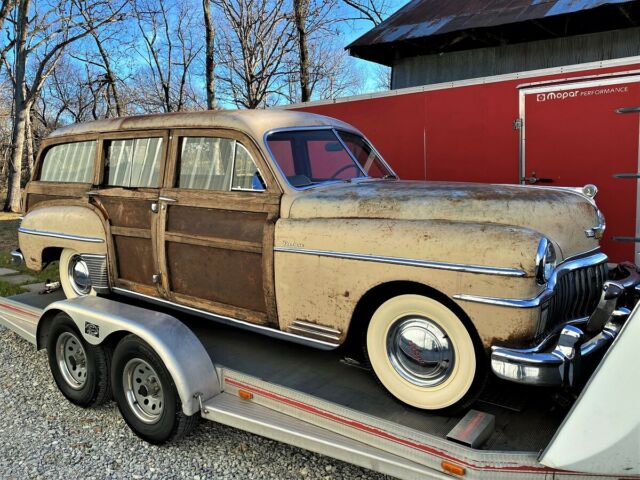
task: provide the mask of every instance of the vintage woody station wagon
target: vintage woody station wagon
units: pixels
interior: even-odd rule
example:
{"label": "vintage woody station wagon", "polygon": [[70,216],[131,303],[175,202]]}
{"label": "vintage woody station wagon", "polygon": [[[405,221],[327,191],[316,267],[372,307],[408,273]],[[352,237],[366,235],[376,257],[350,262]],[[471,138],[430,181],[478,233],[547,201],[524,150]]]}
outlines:
{"label": "vintage woody station wagon", "polygon": [[611,340],[601,324],[597,331],[579,328],[603,301],[607,259],[597,243],[604,229],[604,220],[593,202],[594,188],[576,189],[400,181],[368,141],[354,127],[328,117],[287,111],[185,113],[121,118],[70,126],[57,130],[42,143],[33,180],[29,183],[23,200],[26,213],[19,231],[20,255],[34,271],[59,259],[62,285],[67,297],[116,293],[168,306],[277,337],[327,350],[344,344],[361,346],[379,381],[397,398],[415,407],[432,410],[468,404],[479,392],[490,366],[499,376],[522,383],[560,385],[572,356],[568,342],[589,344],[586,355]]}

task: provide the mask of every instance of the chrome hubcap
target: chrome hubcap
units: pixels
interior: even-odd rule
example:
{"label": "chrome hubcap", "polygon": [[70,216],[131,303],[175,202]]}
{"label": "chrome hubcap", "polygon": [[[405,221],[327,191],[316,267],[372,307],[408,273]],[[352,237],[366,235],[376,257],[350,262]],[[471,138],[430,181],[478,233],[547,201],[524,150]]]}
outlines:
{"label": "chrome hubcap", "polygon": [[123,373],[123,383],[124,391],[128,405],[138,419],[148,424],[156,423],[159,419],[163,411],[164,405],[164,397],[163,388],[158,376],[154,369],[145,361],[141,359],[132,359],[125,366]]}
{"label": "chrome hubcap", "polygon": [[450,375],[453,369],[455,361],[455,353],[450,340],[444,329],[431,319],[419,316],[412,316],[399,319],[391,326],[387,338],[387,353],[392,366],[400,376],[414,385],[422,387],[432,387],[443,383]]}
{"label": "chrome hubcap", "polygon": [[82,388],[86,382],[87,372],[87,363],[85,350],[80,340],[75,334],[68,332],[64,332],[58,338],[56,342],[56,359],[60,373],[67,384],[73,389],[78,390]]}
{"label": "chrome hubcap", "polygon": [[75,293],[80,296],[89,294],[92,287],[90,279],[89,270],[87,265],[80,255],[73,255],[70,260],[68,270],[68,277],[71,285]]}

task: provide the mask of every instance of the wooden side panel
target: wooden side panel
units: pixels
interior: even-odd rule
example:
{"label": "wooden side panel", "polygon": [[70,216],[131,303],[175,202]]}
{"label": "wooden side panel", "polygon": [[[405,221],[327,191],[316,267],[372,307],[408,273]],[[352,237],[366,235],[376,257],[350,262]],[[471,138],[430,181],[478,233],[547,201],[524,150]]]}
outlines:
{"label": "wooden side panel", "polygon": [[116,255],[119,278],[133,282],[144,284],[152,284],[151,280],[155,270],[155,265],[153,251],[153,247],[151,239],[114,235],[114,244]]}
{"label": "wooden side panel", "polygon": [[173,242],[167,242],[166,247],[167,251],[169,275],[172,290],[176,293],[259,312],[265,312],[266,308],[264,299],[262,275],[262,259],[259,253],[236,251],[205,246]]}
{"label": "wooden side panel", "polygon": [[126,198],[101,196],[100,201],[104,209],[109,213],[109,217],[113,226],[144,229],[148,231],[151,227],[151,204],[154,199],[148,199]]}
{"label": "wooden side panel", "polygon": [[37,194],[28,194],[27,199],[26,212],[33,208],[39,203],[46,201],[51,201],[67,199],[74,198],[70,196],[55,195]]}
{"label": "wooden side panel", "polygon": [[183,206],[176,208],[169,206],[167,225],[167,232],[214,237],[221,239],[241,239],[248,242],[262,242],[263,231],[267,216],[266,212],[244,212]]}

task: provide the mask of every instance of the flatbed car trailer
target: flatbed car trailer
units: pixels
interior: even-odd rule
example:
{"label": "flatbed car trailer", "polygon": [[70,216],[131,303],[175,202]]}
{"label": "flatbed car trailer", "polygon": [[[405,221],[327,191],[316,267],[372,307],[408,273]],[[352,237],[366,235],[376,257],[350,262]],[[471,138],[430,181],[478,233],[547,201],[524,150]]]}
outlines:
{"label": "flatbed car trailer", "polygon": [[43,349],[42,326],[57,312],[64,312],[73,319],[87,344],[98,345],[108,336],[124,332],[138,335],[154,349],[170,372],[186,415],[198,413],[204,418],[403,479],[450,478],[532,479],[573,478],[640,478],[640,348],[640,313],[637,305],[568,413],[553,402],[549,391],[496,382],[466,417],[439,415],[415,410],[394,400],[376,384],[371,374],[343,359],[340,351],[323,352],[192,317],[188,312],[170,313],[133,303],[129,298],[84,297],[67,301],[60,291],[47,294],[23,294],[0,299],[0,324]]}

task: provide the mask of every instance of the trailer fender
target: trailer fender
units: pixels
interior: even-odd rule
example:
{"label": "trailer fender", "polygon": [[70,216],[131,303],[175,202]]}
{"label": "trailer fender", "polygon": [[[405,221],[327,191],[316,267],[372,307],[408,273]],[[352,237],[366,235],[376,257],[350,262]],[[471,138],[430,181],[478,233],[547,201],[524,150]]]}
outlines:
{"label": "trailer fender", "polygon": [[50,320],[59,312],[63,312],[70,316],[87,342],[92,345],[99,345],[114,333],[121,332],[135,334],[147,343],[159,355],[171,375],[182,403],[182,408],[185,415],[193,415],[200,410],[199,400],[206,401],[221,392],[221,385],[211,358],[195,334],[184,324],[172,316],[101,297],[87,296],[54,302],[47,307],[40,320],[36,337],[40,348]]}

